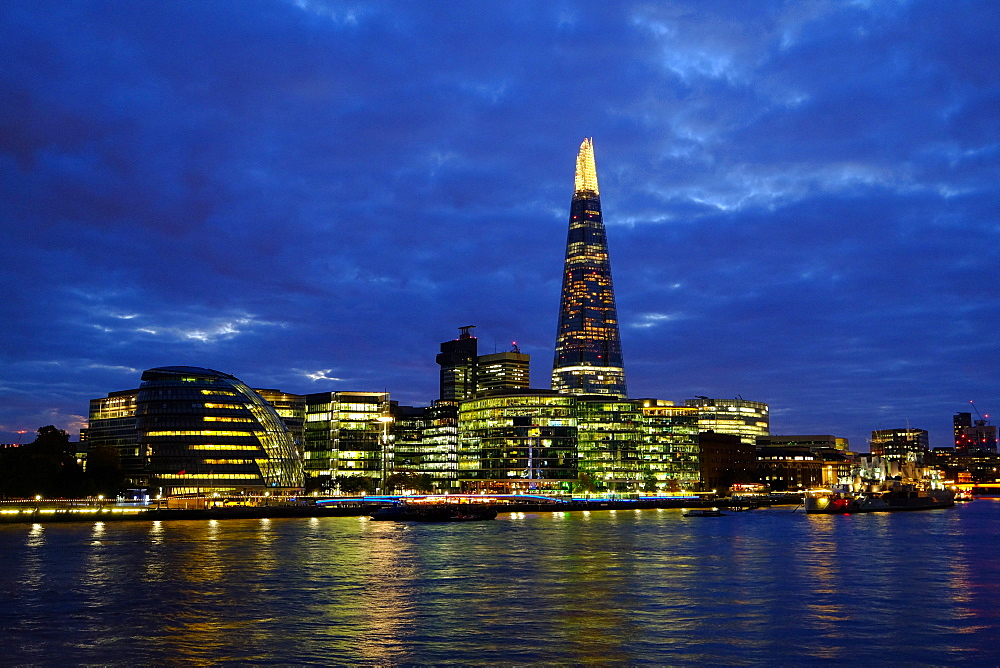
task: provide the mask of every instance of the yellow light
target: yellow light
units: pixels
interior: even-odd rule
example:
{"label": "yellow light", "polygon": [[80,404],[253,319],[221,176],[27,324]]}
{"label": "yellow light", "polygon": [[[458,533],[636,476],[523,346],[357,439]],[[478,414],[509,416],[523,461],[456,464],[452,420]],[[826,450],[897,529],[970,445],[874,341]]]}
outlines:
{"label": "yellow light", "polygon": [[575,190],[578,195],[586,191],[592,192],[595,196],[599,194],[592,138],[587,138],[583,140],[578,153],[575,177]]}

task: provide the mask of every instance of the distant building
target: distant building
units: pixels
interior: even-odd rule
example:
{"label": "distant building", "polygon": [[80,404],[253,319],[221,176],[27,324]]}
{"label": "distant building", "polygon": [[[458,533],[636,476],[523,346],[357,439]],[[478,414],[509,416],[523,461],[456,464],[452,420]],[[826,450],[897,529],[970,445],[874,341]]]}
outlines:
{"label": "distant building", "polygon": [[[824,484],[824,470],[826,465],[824,459],[806,446],[791,446],[787,447],[764,447],[757,450],[757,478],[773,491],[795,491],[818,487]],[[830,483],[835,482],[832,478],[834,473],[832,469]]]}
{"label": "distant building", "polygon": [[698,412],[698,426],[700,432],[711,431],[718,434],[729,434],[739,436],[742,442],[755,447],[757,438],[769,435],[769,406],[765,403],[740,399],[716,399],[700,396],[685,401],[685,405],[696,408]]}
{"label": "distant building", "polygon": [[530,356],[520,352],[515,343],[512,351],[478,355],[478,339],[470,333],[474,325],[459,327],[460,333],[459,338],[442,343],[436,360],[440,367],[440,400],[457,402],[473,398],[482,393],[500,389],[529,389]]}
{"label": "distant building", "polygon": [[592,139],[584,139],[577,156],[574,194],[571,201],[569,224],[552,379],[552,389],[563,393],[582,394],[607,394],[626,398],[627,393],[618,321],[605,227],[603,221]]}
{"label": "distant building", "polygon": [[530,356],[521,352],[515,345],[511,351],[482,355],[477,358],[477,379],[476,386],[477,394],[502,389],[528,389],[530,382]]}
{"label": "distant building", "polygon": [[110,392],[105,398],[90,399],[88,426],[81,431],[81,446],[88,450],[100,446],[110,446],[115,448],[119,454],[121,468],[126,486],[137,493],[148,488],[148,474],[146,468],[146,459],[140,449],[136,412],[139,389]]}
{"label": "distant building", "polygon": [[[955,452],[961,456],[973,456],[993,454],[997,454],[997,429],[995,425],[990,425],[983,419],[976,420],[967,425],[959,426],[956,414],[955,443]],[[963,416],[969,414],[958,414]]]}
{"label": "distant building", "polygon": [[757,472],[757,464],[755,446],[744,442],[738,435],[718,433],[711,431],[699,433],[700,471],[702,491],[715,491],[722,494],[735,484],[746,484],[756,482]]}
{"label": "distant building", "polygon": [[305,414],[305,395],[291,394],[274,389],[255,389],[256,392],[274,408],[292,435],[297,449],[301,455],[303,446]]}
{"label": "distant building", "polygon": [[872,437],[870,445],[870,455],[879,456],[891,461],[913,461],[919,464],[923,463],[925,454],[930,450],[927,430],[907,428],[876,430],[872,431]]}
{"label": "distant building", "polygon": [[440,368],[440,387],[439,398],[448,401],[461,401],[475,396],[477,389],[478,342],[476,337],[471,334],[474,325],[460,327],[460,338],[442,343],[436,360]]}

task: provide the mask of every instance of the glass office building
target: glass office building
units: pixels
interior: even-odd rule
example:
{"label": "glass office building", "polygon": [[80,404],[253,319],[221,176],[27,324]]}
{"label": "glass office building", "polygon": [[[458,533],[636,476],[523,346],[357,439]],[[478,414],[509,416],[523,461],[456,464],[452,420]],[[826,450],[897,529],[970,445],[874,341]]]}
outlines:
{"label": "glass office building", "polygon": [[136,423],[140,453],[144,459],[150,493],[168,495],[221,492],[226,493],[302,489],[302,465],[291,434],[274,409],[261,396],[235,377],[221,372],[197,367],[178,366],[152,369],[143,372],[136,400]]}
{"label": "glass office building", "polygon": [[506,390],[460,403],[457,474],[463,488],[472,492],[509,493],[529,492],[536,493],[568,492],[577,478],[577,457],[576,398],[546,390]]}
{"label": "glass office building", "polygon": [[575,188],[571,206],[551,389],[564,393],[627,396],[618,322],[605,227],[603,222],[592,139],[584,139],[578,154],[575,177]]}

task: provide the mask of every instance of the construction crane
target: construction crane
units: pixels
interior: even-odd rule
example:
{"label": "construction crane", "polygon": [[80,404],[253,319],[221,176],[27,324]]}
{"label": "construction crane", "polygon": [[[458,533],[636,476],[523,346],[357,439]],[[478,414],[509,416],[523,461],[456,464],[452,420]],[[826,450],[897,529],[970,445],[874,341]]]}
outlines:
{"label": "construction crane", "polygon": [[987,414],[984,416],[975,405],[974,401],[970,400],[969,402],[972,406],[979,418],[980,418],[978,422],[980,426],[985,426],[988,422],[989,415]]}

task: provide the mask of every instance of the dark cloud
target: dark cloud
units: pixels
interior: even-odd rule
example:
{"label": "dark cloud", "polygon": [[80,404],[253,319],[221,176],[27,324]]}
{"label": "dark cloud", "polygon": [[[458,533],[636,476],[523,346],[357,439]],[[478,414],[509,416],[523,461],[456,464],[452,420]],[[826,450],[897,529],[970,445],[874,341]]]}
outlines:
{"label": "dark cloud", "polygon": [[233,373],[251,384],[301,392],[341,389],[389,390],[404,403],[425,403],[436,394],[435,352],[459,325],[476,324],[483,349],[503,349],[514,340],[534,358],[533,384],[547,386],[575,150],[583,136],[594,136],[632,394],[682,400],[696,394],[749,397],[772,404],[774,432],[843,434],[861,448],[868,430],[910,423],[929,429],[935,446],[947,443],[951,415],[973,399],[985,409],[997,405],[1000,231],[997,209],[1000,89],[994,31],[1000,9],[977,2],[540,3],[352,3],[297,0],[266,2],[24,2],[0,4],[0,37],[8,55],[0,76],[0,314],[8,325],[0,342],[0,441],[50,422],[76,429],[92,397],[136,385],[142,369],[165,364],[202,365]]}

